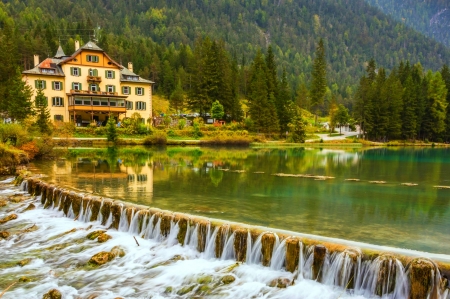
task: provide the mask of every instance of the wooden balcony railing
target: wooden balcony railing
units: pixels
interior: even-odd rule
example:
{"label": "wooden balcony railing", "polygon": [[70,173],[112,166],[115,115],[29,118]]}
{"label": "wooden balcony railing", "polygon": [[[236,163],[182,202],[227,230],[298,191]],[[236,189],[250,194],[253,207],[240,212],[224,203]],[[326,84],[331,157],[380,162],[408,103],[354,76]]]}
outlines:
{"label": "wooden balcony railing", "polygon": [[102,81],[101,77],[99,76],[87,76],[87,81],[90,82],[94,82],[98,83]]}

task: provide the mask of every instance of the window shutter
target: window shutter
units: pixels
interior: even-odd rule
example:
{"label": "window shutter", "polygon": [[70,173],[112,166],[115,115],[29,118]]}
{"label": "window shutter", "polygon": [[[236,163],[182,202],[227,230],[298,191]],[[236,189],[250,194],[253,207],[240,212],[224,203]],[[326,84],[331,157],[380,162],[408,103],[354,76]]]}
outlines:
{"label": "window shutter", "polygon": [[79,89],[82,90],[82,83],[79,83]]}
{"label": "window shutter", "polygon": [[70,67],[70,73],[73,77],[74,74],[73,69],[74,71],[74,67]]}
{"label": "window shutter", "polygon": [[135,94],[138,95],[138,89],[139,88],[135,87]]}
{"label": "window shutter", "polygon": [[115,71],[112,71],[112,79],[115,79]]}
{"label": "window shutter", "polygon": [[125,87],[123,85],[121,89],[122,89],[122,94],[125,94]]}
{"label": "window shutter", "polygon": [[105,70],[105,78],[108,78],[108,72],[109,71]]}
{"label": "window shutter", "polygon": [[42,89],[46,89],[46,81],[44,80],[42,80]]}
{"label": "window shutter", "polygon": [[72,81],[72,88],[70,89],[74,90],[75,88],[74,87],[74,83]]}
{"label": "window shutter", "polygon": [[52,90],[55,90],[55,81],[52,81]]}
{"label": "window shutter", "polygon": [[98,71],[99,70],[95,69],[93,71],[94,76],[98,76]]}
{"label": "window shutter", "polygon": [[38,86],[38,80],[35,80],[35,87],[37,90]]}
{"label": "window shutter", "polygon": [[116,86],[115,85],[111,86],[113,87],[113,92],[116,92]]}
{"label": "window shutter", "polygon": [[145,92],[145,88],[141,88],[142,92],[142,94],[143,96]]}
{"label": "window shutter", "polygon": [[143,102],[143,110],[146,110],[146,102]]}
{"label": "window shutter", "polygon": [[60,90],[63,90],[63,82],[62,81],[58,82],[60,83]]}
{"label": "window shutter", "polygon": [[[81,76],[81,68],[78,68],[78,75]],[[81,89],[81,88],[80,87],[80,89]]]}

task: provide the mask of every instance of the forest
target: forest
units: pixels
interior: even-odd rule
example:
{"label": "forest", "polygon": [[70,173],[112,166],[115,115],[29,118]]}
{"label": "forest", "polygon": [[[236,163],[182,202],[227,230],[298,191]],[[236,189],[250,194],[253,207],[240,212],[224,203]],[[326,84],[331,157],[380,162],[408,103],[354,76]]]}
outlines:
{"label": "forest", "polygon": [[423,1],[411,0],[366,0],[366,2],[373,6],[378,8],[384,13],[393,17],[397,20],[429,37],[433,38],[447,46],[450,46],[450,34],[448,27],[450,24],[450,10],[448,6],[448,1],[444,0]]}
{"label": "forest", "polygon": [[[18,71],[31,68],[33,64],[33,54],[39,54],[41,59],[53,56],[60,44],[68,54],[74,52],[74,41],[79,39],[82,43],[93,40],[120,64],[132,61],[136,73],[155,82],[154,92],[169,99],[174,110],[208,111],[214,101],[218,101],[224,106],[225,118],[239,121],[246,113],[259,121],[253,124],[255,130],[265,132],[285,132],[291,119],[296,115],[293,103],[316,114],[326,114],[338,104],[344,104],[369,132],[372,124],[377,122],[376,113],[361,108],[364,89],[359,82],[373,57],[384,71],[394,73],[403,60],[413,65],[420,64],[427,79],[426,71],[437,72],[450,58],[450,50],[443,45],[413,30],[360,0],[289,1],[285,0],[270,2],[266,0],[240,1],[223,0],[212,3],[208,1],[158,1],[150,0],[130,1],[90,0],[78,1],[64,0],[20,1],[0,1],[0,95],[9,92],[6,87]],[[316,52],[320,39],[324,43],[324,77],[319,97],[313,85],[314,63],[317,57]],[[385,139],[401,137],[434,139],[444,137],[437,133],[429,134],[418,128],[415,134],[396,133],[392,135],[368,133],[371,139]],[[254,105],[256,98],[264,100],[262,111]]]}

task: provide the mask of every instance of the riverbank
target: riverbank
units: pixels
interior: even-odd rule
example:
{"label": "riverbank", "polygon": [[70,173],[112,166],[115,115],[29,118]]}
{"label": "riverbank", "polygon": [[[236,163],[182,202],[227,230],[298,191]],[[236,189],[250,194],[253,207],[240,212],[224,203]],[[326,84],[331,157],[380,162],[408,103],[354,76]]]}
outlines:
{"label": "riverbank", "polygon": [[24,151],[18,149],[3,143],[0,143],[0,175],[14,174],[18,168],[20,168],[28,163],[28,157]]}

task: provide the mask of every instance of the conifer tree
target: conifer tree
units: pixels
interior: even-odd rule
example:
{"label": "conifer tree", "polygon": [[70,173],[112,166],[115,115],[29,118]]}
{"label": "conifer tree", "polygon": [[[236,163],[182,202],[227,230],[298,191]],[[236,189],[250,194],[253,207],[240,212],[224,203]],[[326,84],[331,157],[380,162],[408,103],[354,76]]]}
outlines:
{"label": "conifer tree", "polygon": [[38,87],[37,92],[35,99],[35,107],[36,119],[35,124],[40,132],[40,133],[47,134],[45,133],[50,133],[51,129],[50,125],[50,112],[48,108],[48,101],[43,92],[43,88],[39,88]]}
{"label": "conifer tree", "polygon": [[447,95],[446,100],[447,104],[446,115],[446,127],[445,131],[443,135],[444,139],[446,142],[450,141],[450,70],[449,68],[445,63],[440,72],[443,80],[445,83],[447,90]]}
{"label": "conifer tree", "polygon": [[413,80],[411,75],[409,75],[404,84],[403,104],[402,117],[401,116],[402,122],[402,134],[404,138],[414,140],[418,134],[416,129],[417,125],[416,104],[417,104],[416,99],[416,95],[415,93],[417,89],[414,85]]}
{"label": "conifer tree", "polygon": [[424,137],[433,140],[435,140],[445,131],[446,127],[445,120],[446,116],[447,102],[446,104],[447,90],[445,84],[439,71],[433,74],[430,70],[427,74],[427,79],[429,83],[428,88],[428,95],[426,111],[426,118],[424,122]]}
{"label": "conifer tree", "polygon": [[176,86],[175,90],[172,93],[170,97],[170,104],[173,109],[178,113],[183,109],[184,105],[184,92],[181,84],[181,80],[179,79]]}
{"label": "conifer tree", "polygon": [[310,103],[312,112],[315,113],[315,123],[317,126],[317,116],[319,107],[323,104],[324,98],[326,91],[327,84],[326,73],[326,66],[325,51],[324,44],[321,38],[316,49],[312,72],[311,75],[312,79],[310,93]]}
{"label": "conifer tree", "polygon": [[22,80],[22,76],[19,67],[16,67],[16,71],[12,78],[8,82],[8,88],[5,95],[4,101],[4,109],[5,107],[4,113],[14,121],[22,121],[28,117],[34,114],[32,101],[31,100],[32,91],[30,86],[26,84],[26,82]]}

